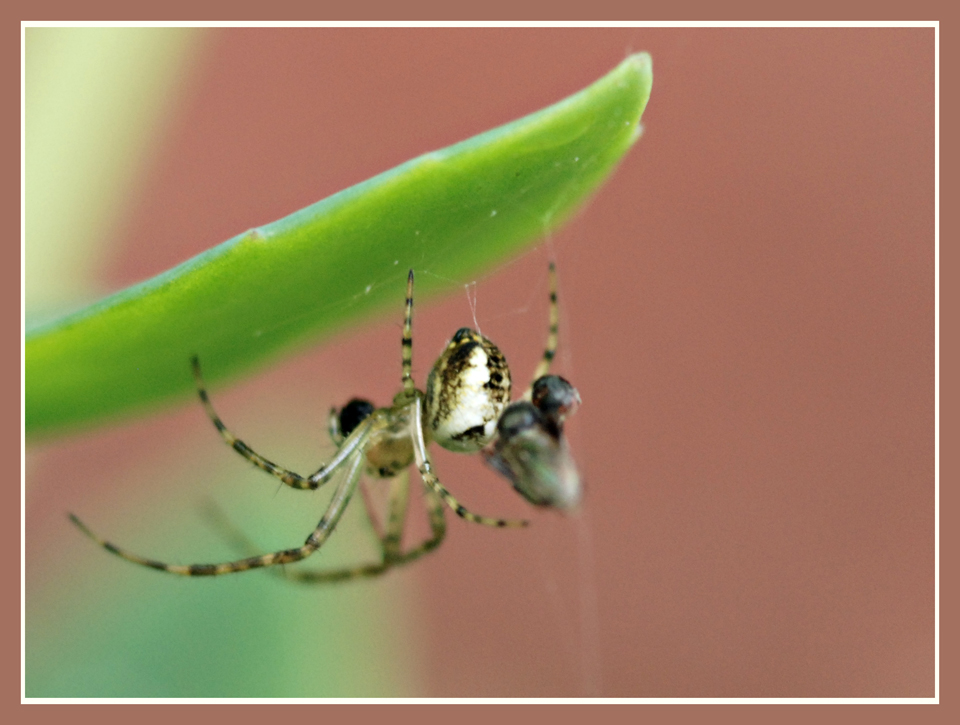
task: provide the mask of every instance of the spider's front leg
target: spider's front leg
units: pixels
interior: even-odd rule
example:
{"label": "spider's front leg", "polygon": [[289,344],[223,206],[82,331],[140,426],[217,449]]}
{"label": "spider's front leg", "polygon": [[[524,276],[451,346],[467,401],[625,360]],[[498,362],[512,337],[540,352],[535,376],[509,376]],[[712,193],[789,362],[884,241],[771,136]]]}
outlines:
{"label": "spider's front leg", "polygon": [[[549,291],[549,314],[547,343],[542,357],[534,373],[532,380],[535,381],[548,374],[558,346],[559,319],[557,289],[557,282],[555,264],[552,260],[548,268]],[[530,400],[532,392],[532,384],[522,396],[522,400]]]}
{"label": "spider's front leg", "polygon": [[[207,393],[203,380],[198,356],[192,356],[191,363],[199,397],[209,418],[217,429],[224,441],[238,453],[259,468],[278,478],[284,484],[296,489],[313,490],[329,480],[334,473],[356,449],[362,434],[350,436],[342,441],[334,458],[309,476],[305,477],[273,462],[257,453],[228,429],[214,409]],[[368,404],[371,410],[363,417],[367,418],[372,411],[372,405]],[[357,432],[361,419],[352,432]]]}

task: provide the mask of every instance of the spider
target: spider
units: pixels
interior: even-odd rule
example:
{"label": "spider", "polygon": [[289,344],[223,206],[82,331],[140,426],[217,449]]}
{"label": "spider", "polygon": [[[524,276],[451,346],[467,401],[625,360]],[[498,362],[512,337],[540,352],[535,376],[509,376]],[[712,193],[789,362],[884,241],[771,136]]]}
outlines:
{"label": "spider", "polygon": [[[555,266],[549,265],[550,295],[549,331],[546,348],[530,386],[519,401],[510,404],[511,377],[505,358],[495,344],[478,332],[465,327],[457,331],[431,369],[425,391],[417,389],[412,377],[412,323],[414,272],[409,271],[401,346],[402,386],[389,407],[377,408],[367,400],[353,399],[338,411],[331,408],[328,429],[337,449],[332,459],[307,477],[271,462],[234,435],[215,412],[204,385],[198,356],[190,360],[200,401],[223,440],[247,460],[294,489],[314,490],[342,472],[326,512],[302,546],[217,564],[170,564],[137,555],[100,538],[73,514],[68,516],[79,529],[110,553],[143,566],[185,576],[213,576],[297,562],[318,551],[334,530],[363,475],[389,480],[386,524],[381,528],[367,499],[367,509],[381,548],[380,561],[353,568],[324,571],[282,570],[284,577],[307,582],[325,582],[380,575],[390,568],[416,560],[442,543],[446,530],[444,504],[465,520],[492,527],[523,527],[528,521],[486,517],[469,511],[438,481],[427,447],[430,440],[453,452],[480,453],[529,503],[568,511],[578,505],[581,493],[580,480],[562,433],[564,418],[575,410],[581,400],[575,388],[561,377],[548,374],[559,341]],[[414,462],[422,479],[431,536],[415,547],[403,551],[401,543],[408,500],[408,480],[404,472]]]}

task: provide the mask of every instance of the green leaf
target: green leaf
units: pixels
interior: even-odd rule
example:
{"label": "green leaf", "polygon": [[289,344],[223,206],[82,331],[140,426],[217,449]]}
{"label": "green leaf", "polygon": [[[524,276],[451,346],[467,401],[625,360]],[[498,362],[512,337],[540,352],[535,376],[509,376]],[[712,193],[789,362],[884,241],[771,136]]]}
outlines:
{"label": "green leaf", "polygon": [[465,281],[476,277],[559,225],[598,187],[640,135],[639,120],[648,99],[652,82],[651,58],[642,52],[629,57],[613,71],[579,93],[545,109],[442,150],[424,155],[265,226],[249,230],[154,278],[117,293],[84,310],[27,332],[25,343],[25,424],[28,434],[48,433],[134,413],[162,401],[193,393],[189,358],[198,353],[208,382],[239,374],[293,347],[321,339],[380,310],[398,311],[408,269],[428,268],[436,274],[417,278],[418,300],[438,288],[441,278]]}

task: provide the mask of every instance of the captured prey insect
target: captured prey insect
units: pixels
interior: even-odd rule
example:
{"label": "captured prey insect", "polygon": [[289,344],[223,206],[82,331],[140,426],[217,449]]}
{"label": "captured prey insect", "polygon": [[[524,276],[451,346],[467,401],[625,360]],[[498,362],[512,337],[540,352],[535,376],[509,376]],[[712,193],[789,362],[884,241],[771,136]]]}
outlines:
{"label": "captured prey insect", "polygon": [[563,378],[553,375],[544,375],[536,379],[531,388],[531,400],[513,403],[507,407],[498,420],[497,435],[491,444],[481,451],[486,461],[509,480],[520,494],[533,504],[569,510],[579,503],[581,492],[579,475],[562,432],[565,418],[576,411],[581,401],[577,390]]}
{"label": "captured prey insect", "polygon": [[[564,418],[574,412],[580,400],[577,391],[566,380],[548,373],[557,348],[558,322],[555,267],[550,263],[550,328],[545,351],[535,371],[534,381],[520,401],[510,404],[511,376],[505,357],[492,341],[470,328],[459,329],[430,370],[425,392],[416,387],[412,377],[412,323],[414,270],[408,276],[401,350],[402,386],[389,407],[377,408],[367,400],[355,399],[330,414],[330,434],[338,449],[330,461],[307,477],[275,464],[254,451],[227,428],[213,408],[203,383],[198,357],[191,362],[201,404],[226,443],[253,464],[294,489],[314,490],[340,474],[336,489],[318,525],[301,546],[224,563],[180,565],[161,562],[129,552],[97,536],[72,513],[70,519],[93,540],[113,554],[144,566],[184,576],[211,576],[297,562],[316,552],[333,532],[363,475],[389,480],[386,520],[382,529],[368,502],[368,513],[379,538],[380,561],[352,568],[323,571],[284,570],[285,577],[300,581],[322,582],[380,575],[392,567],[414,561],[440,544],[446,533],[444,505],[468,521],[495,527],[522,527],[528,522],[483,516],[470,512],[439,482],[426,445],[433,440],[450,451],[480,454],[532,504],[569,511],[580,502],[581,482],[563,435]],[[415,463],[422,481],[431,535],[417,546],[403,550],[402,540],[408,500],[407,467]]]}

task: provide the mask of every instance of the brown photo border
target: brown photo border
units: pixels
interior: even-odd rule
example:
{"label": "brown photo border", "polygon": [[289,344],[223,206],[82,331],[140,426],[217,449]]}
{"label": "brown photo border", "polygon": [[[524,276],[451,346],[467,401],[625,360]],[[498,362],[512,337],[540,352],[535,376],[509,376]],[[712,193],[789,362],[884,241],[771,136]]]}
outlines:
{"label": "brown photo border", "polygon": [[[509,22],[547,20],[592,21],[643,20],[647,21],[720,20],[746,20],[839,21],[859,19],[901,21],[908,19],[942,21],[947,13],[945,3],[806,3],[802,8],[741,2],[720,7],[708,3],[662,4],[657,7],[618,0],[583,5],[574,3],[488,3],[457,8],[437,2],[408,3],[403,6],[369,3],[329,7],[300,2],[273,3],[267,11],[259,4],[169,3],[160,8],[115,2],[87,3],[81,6],[59,2],[11,4],[20,21],[155,21],[165,19],[183,23],[223,20],[332,21],[474,21],[486,19]],[[900,722],[908,717],[923,722],[950,722],[946,705],[912,708],[908,715],[897,706],[821,704],[702,704],[697,707],[655,704],[641,705],[615,703],[590,705],[590,715],[614,722],[635,721],[639,717],[662,721],[743,720],[804,722],[824,718],[832,720],[860,716]],[[327,705],[321,716],[336,721],[343,718],[404,723],[436,718],[468,723],[485,722],[510,714],[530,717],[523,704],[439,704],[390,704],[378,706]],[[7,714],[7,722],[28,723],[68,719],[85,724],[117,722],[134,718],[144,723],[167,722],[173,712],[150,705],[89,706],[67,705],[55,708],[25,706],[10,697],[3,704],[20,708]],[[2,678],[8,688],[22,688],[22,606],[10,587],[2,603],[21,636],[3,635],[8,662],[16,650],[19,667]],[[583,722],[583,706],[537,704],[537,716],[556,722]],[[942,285],[941,329],[956,329],[958,295],[954,284]],[[955,570],[957,538],[955,527],[947,526],[939,540],[943,571]],[[262,723],[264,710],[237,704],[221,705],[231,711],[216,713],[238,723]],[[12,57],[21,44],[12,41],[3,47],[9,61],[2,64],[7,88],[19,85],[11,76],[22,66]],[[955,611],[956,583],[949,577],[941,581],[941,611]],[[943,370],[957,369],[956,335],[945,337]],[[198,719],[211,717],[202,704],[177,707],[176,718]],[[946,245],[940,261],[950,280],[957,269],[955,245]],[[945,440],[957,440],[956,414],[940,415]],[[312,705],[292,705],[283,713],[291,719],[316,717],[318,713],[305,710]],[[954,174],[940,172],[944,198],[956,198]],[[955,490],[945,488],[939,500],[943,511],[954,511]],[[953,376],[944,375],[941,398],[956,400]],[[939,631],[941,643],[955,641],[953,624],[948,617]],[[957,481],[955,456],[946,456],[947,466],[940,480]],[[955,668],[950,647],[945,648],[946,681],[951,683]],[[3,542],[9,551],[15,549],[14,526],[3,527]],[[19,437],[10,432],[2,437],[5,447],[22,438],[22,380]],[[955,57],[948,41],[943,55],[949,80]],[[955,98],[944,98],[945,118],[954,118]],[[14,103],[8,103],[4,124],[21,127],[13,118]],[[952,215],[947,215],[942,238],[952,239]],[[21,197],[11,189],[3,198],[10,207]],[[2,307],[8,317],[21,307],[12,300]],[[13,280],[3,286],[4,296],[13,297]],[[4,276],[12,276],[19,265],[4,265]],[[943,135],[947,150],[955,145],[951,134]],[[21,315],[21,352],[18,370],[22,373],[22,311]],[[7,506],[8,517],[23,506]],[[16,168],[12,158],[3,168]],[[943,153],[937,158],[954,158],[953,154]],[[4,366],[15,365],[6,355]]]}

